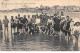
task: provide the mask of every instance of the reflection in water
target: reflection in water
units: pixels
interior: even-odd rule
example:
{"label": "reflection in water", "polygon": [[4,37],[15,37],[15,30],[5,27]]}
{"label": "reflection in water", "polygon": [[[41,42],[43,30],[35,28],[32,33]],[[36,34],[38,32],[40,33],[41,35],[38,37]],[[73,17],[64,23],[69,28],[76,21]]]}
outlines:
{"label": "reflection in water", "polygon": [[[79,50],[78,43],[79,43],[77,38],[74,39],[72,34],[72,37],[71,35],[69,40],[68,41],[65,37],[65,35],[56,36],[52,35],[43,34],[43,33],[34,34],[34,35],[27,34],[23,35],[25,34],[23,33],[19,35],[17,34],[19,33],[12,33],[11,36],[9,32],[7,32],[4,36],[3,32],[2,35],[0,32],[0,50],[3,51],[33,51],[34,50],[43,51],[43,50],[47,51],[51,50],[49,51],[66,51]],[[75,40],[75,43],[73,43],[73,40]]]}
{"label": "reflection in water", "polygon": [[78,38],[76,36],[75,41],[74,50],[78,51]]}

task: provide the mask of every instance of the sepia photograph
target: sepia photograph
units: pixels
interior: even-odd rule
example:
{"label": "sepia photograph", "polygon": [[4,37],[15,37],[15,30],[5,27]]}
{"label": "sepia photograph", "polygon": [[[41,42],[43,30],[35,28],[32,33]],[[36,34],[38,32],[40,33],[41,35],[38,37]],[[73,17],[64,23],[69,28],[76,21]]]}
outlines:
{"label": "sepia photograph", "polygon": [[0,51],[80,51],[80,0],[0,0]]}

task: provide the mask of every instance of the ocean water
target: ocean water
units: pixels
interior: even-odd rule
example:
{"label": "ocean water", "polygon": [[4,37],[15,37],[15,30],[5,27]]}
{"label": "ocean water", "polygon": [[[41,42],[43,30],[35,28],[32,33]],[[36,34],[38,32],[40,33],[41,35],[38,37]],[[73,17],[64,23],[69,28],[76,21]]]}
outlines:
{"label": "ocean water", "polygon": [[[3,33],[0,32],[0,36],[4,36],[2,37],[0,37],[0,50],[3,51],[70,51],[79,50],[80,52],[80,36],[78,41],[77,41],[74,36],[71,36],[69,41],[66,40],[68,39],[64,39],[64,36],[63,33],[61,38],[58,38],[58,40],[56,39],[57,38],[52,35],[50,35],[52,37],[48,37],[50,36],[48,35],[43,33],[37,34],[34,35],[36,36],[27,34],[26,37],[22,35],[22,36],[17,37],[17,34],[12,34],[11,36],[11,30],[10,23],[9,24],[9,28],[8,33],[7,31],[5,35],[4,32],[4,25],[3,28]],[[7,17],[9,20],[10,21],[12,15],[13,16],[18,16],[16,15],[20,14],[22,18],[23,15],[27,15],[25,16],[29,15],[32,16],[30,15],[34,15],[37,13],[0,13],[0,18],[2,22],[3,20],[5,15],[7,15]],[[80,12],[65,12],[64,14],[65,16],[69,15],[75,22],[79,21],[80,17]],[[73,26],[74,22],[71,27],[76,28]]]}

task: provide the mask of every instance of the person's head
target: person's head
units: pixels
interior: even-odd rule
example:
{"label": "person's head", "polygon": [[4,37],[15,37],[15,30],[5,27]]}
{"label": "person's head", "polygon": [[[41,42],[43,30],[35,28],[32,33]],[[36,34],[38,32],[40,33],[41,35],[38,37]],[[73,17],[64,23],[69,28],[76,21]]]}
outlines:
{"label": "person's head", "polygon": [[17,19],[17,16],[14,17]]}
{"label": "person's head", "polygon": [[61,16],[64,16],[64,14],[62,10],[61,12]]}
{"label": "person's head", "polygon": [[57,17],[57,14],[54,14],[54,17]]}
{"label": "person's head", "polygon": [[20,17],[20,14],[18,14],[18,17]]}
{"label": "person's head", "polygon": [[13,19],[13,16],[11,16],[11,19]]}
{"label": "person's head", "polygon": [[6,20],[7,18],[6,14],[5,16],[4,16]]}
{"label": "person's head", "polygon": [[66,18],[69,18],[69,16],[66,16]]}
{"label": "person's head", "polygon": [[71,20],[69,16],[66,16],[67,21],[70,21]]}
{"label": "person's head", "polygon": [[26,18],[26,15],[24,15],[24,18]]}

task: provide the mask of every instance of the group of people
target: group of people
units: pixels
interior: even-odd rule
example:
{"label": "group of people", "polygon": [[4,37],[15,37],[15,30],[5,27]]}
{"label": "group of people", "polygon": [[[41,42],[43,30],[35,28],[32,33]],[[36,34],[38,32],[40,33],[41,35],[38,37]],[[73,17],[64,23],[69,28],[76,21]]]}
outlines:
{"label": "group of people", "polygon": [[[24,32],[27,33],[32,34],[39,33],[52,34],[59,34],[61,32],[65,34],[65,35],[69,35],[70,36],[71,35],[71,31],[70,24],[72,20],[69,16],[64,16],[63,14],[59,16],[56,14],[53,15],[55,16],[49,16],[45,13],[46,14],[42,14],[33,16],[32,17],[31,19],[29,14],[27,19],[26,15],[25,14],[22,18],[19,13],[17,17],[16,15],[14,19],[14,16],[11,16],[11,21],[10,19],[11,27],[11,34],[14,29],[14,33],[16,28],[18,30],[15,32],[19,32],[19,34]],[[4,30],[7,30],[8,32],[8,25],[9,21],[6,15],[5,18],[3,21],[4,26]],[[2,23],[0,19],[0,30],[2,30]],[[40,19],[40,23],[36,24],[37,21],[34,20],[39,19]]]}

